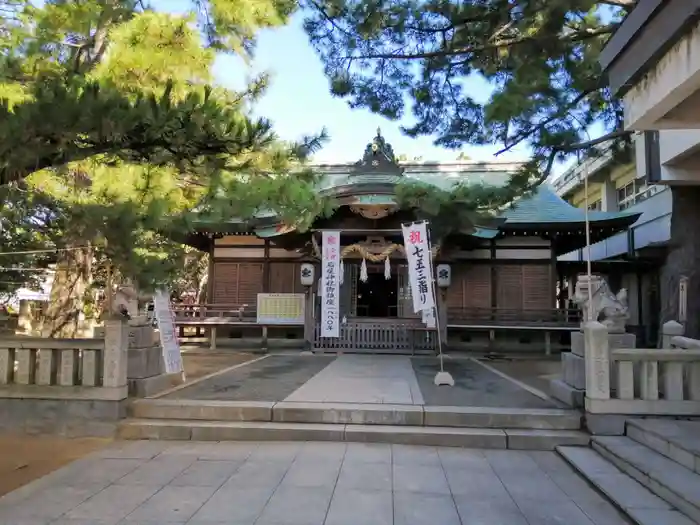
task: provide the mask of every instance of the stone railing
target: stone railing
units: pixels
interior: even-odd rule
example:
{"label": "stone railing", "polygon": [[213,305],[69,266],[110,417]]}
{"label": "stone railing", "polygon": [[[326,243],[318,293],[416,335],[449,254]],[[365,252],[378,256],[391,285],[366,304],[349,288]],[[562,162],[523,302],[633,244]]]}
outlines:
{"label": "stone railing", "polygon": [[700,341],[683,337],[683,326],[672,321],[663,326],[663,348],[657,349],[627,348],[610,348],[610,340],[605,326],[598,322],[589,323],[584,327],[586,354],[586,393],[585,404],[587,412],[592,414],[655,415],[677,416],[700,415]]}
{"label": "stone railing", "polygon": [[117,420],[124,416],[128,391],[127,372],[129,333],[127,325],[120,321],[106,321],[103,338],[89,339],[52,339],[24,336],[0,336],[0,410],[3,414],[0,423],[0,429],[55,432],[79,434],[104,434],[110,431],[96,428],[101,422]]}
{"label": "stone railing", "polygon": [[105,328],[104,338],[96,339],[89,338],[77,339],[52,339],[36,337],[14,336],[0,338],[0,390],[0,397],[4,397],[8,387],[17,386],[50,387],[69,387],[71,392],[76,392],[78,387],[85,389],[108,389],[109,393],[95,395],[111,398],[123,398],[126,390],[126,350],[128,342],[128,333],[126,325],[120,322],[108,322]]}

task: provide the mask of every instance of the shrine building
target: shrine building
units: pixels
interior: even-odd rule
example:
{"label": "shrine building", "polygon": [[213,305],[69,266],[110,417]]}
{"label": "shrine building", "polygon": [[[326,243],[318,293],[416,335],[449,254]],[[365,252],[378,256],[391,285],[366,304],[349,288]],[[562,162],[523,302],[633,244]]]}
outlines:
{"label": "shrine building", "polygon": [[[391,148],[379,131],[357,163],[312,166],[321,176],[318,192],[336,200],[337,208],[331,217],[317,219],[308,231],[300,232],[269,215],[246,221],[235,218],[219,223],[197,221],[195,232],[188,237],[187,243],[210,254],[207,304],[191,307],[187,316],[178,312],[178,325],[204,327],[211,331],[212,344],[262,338],[264,344],[325,351],[393,353],[435,352],[438,333],[450,349],[516,350],[522,348],[545,350],[567,345],[567,334],[579,327],[578,312],[568,299],[575,276],[583,270],[580,264],[557,261],[558,256],[586,246],[585,211],[569,205],[545,184],[490,221],[474,225],[467,231],[450,234],[433,247],[438,310],[436,327],[430,328],[413,309],[400,225],[417,220],[414,210],[401,209],[396,196],[396,185],[409,179],[448,191],[457,184],[502,184],[519,168],[518,164],[493,162],[398,163]],[[341,260],[340,311],[340,338],[320,338],[320,302],[317,284],[320,278],[321,238],[323,230],[339,231]],[[590,211],[590,243],[598,242],[627,229],[640,215],[636,213]]]}

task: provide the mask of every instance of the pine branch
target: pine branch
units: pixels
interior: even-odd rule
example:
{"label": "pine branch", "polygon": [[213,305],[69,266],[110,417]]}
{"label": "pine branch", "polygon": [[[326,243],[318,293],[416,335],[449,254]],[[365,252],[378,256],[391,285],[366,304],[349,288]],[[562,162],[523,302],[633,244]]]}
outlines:
{"label": "pine branch", "polygon": [[639,0],[598,0],[603,4],[619,7],[625,8],[627,10],[634,8],[638,4]]}
{"label": "pine branch", "polygon": [[[345,58],[362,59],[382,59],[403,60],[430,59],[471,54],[487,51],[507,48],[527,43],[533,43],[551,41],[552,35],[538,36],[532,36],[524,35],[522,36],[479,45],[464,47],[453,49],[444,49],[437,51],[405,54],[399,53],[372,53],[349,56]],[[562,35],[556,38],[559,42],[578,42],[603,35],[612,34],[620,24],[615,23],[593,30],[589,30]]]}

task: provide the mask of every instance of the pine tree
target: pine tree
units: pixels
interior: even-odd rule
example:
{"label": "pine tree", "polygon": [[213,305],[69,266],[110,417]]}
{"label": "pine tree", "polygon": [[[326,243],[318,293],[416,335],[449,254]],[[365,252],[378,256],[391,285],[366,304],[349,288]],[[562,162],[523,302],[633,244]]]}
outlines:
{"label": "pine tree", "polygon": [[[609,132],[621,129],[623,114],[621,105],[602,84],[598,56],[607,39],[615,31],[625,13],[636,5],[636,0],[491,0],[462,2],[437,0],[418,2],[407,0],[311,0],[305,27],[322,60],[334,95],[347,99],[351,107],[361,107],[395,120],[410,113],[415,123],[401,128],[409,136],[431,135],[439,146],[458,149],[465,145],[498,144],[503,152],[525,143],[533,150],[532,159],[499,195],[500,205],[527,192],[546,178],[555,162],[568,156],[577,144],[589,140],[587,129],[595,122],[603,122]],[[473,76],[486,78],[494,93],[482,100],[465,88],[464,81]],[[624,138],[618,146],[624,153],[629,145]]]}
{"label": "pine tree", "polygon": [[[191,212],[196,206],[213,217],[250,216],[266,207],[301,225],[325,205],[313,191],[314,174],[296,172],[308,154],[318,148],[325,135],[305,137],[297,144],[281,143],[276,137],[268,120],[251,118],[249,109],[263,90],[267,79],[260,77],[242,94],[208,84],[215,51],[251,54],[257,29],[283,24],[295,5],[281,0],[224,0],[194,1],[195,12],[187,18],[142,8],[144,2],[127,0],[47,1],[41,8],[15,0],[0,9],[4,30],[0,32],[0,97],[0,176],[4,182],[13,181],[11,195],[30,219],[37,210],[22,195],[39,196],[50,203],[50,234],[40,239],[45,245],[59,249],[48,314],[51,336],[74,336],[87,291],[96,273],[105,274],[95,263],[109,264],[112,274],[147,290],[181,279],[188,251],[169,239],[183,235],[191,225]],[[16,245],[28,243],[29,234],[15,235]],[[8,224],[17,221],[2,209],[0,215]]]}

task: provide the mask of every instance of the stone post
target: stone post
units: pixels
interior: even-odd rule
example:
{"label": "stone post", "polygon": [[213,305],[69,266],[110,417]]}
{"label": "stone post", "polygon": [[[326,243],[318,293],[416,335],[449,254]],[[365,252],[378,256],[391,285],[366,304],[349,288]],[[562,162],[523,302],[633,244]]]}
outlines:
{"label": "stone post", "polygon": [[104,324],[105,340],[105,349],[103,357],[103,387],[127,387],[127,368],[129,333],[127,324],[121,320],[113,319],[107,319]]}
{"label": "stone post", "polygon": [[668,321],[662,325],[662,348],[667,349],[672,348],[672,338],[676,336],[682,336],[684,333],[684,326],[676,321]]}
{"label": "stone post", "polygon": [[[659,391],[668,399],[683,400],[683,381],[684,363],[671,361],[664,364],[657,364],[657,371],[651,371],[651,373],[659,373]],[[684,327],[681,323],[672,320],[662,324],[662,349],[670,350],[673,348],[672,339],[676,336],[682,336],[684,333]],[[645,372],[649,365],[645,363],[641,366]],[[695,367],[691,365],[689,367],[692,376]]]}
{"label": "stone post", "polygon": [[593,400],[606,400],[610,399],[610,377],[611,373],[610,360],[610,349],[607,328],[602,323],[595,321],[590,321],[584,324],[585,352],[586,382],[586,398]]}
{"label": "stone post", "polygon": [[18,325],[18,332],[27,335],[31,335],[32,331],[32,317],[30,303],[28,300],[19,300]]}

